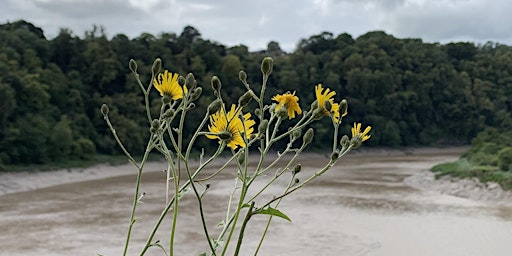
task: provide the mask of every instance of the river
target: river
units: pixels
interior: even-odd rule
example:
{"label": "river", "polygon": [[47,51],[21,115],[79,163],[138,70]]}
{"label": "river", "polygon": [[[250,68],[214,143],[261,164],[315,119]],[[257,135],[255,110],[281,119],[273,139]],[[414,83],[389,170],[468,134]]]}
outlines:
{"label": "river", "polygon": [[[437,163],[456,159],[462,152],[456,149],[429,149],[405,153],[364,153],[351,155],[339,161],[333,168],[303,189],[288,197],[279,207],[293,222],[275,218],[259,255],[308,255],[389,256],[405,255],[424,256],[442,255],[459,256],[508,256],[512,254],[509,244],[512,240],[512,204],[502,204],[451,196],[428,190],[421,190],[408,185],[403,180]],[[135,176],[133,174],[56,185],[48,187],[41,186],[25,191],[0,195],[0,255],[97,255],[121,255],[130,211]],[[137,211],[139,219],[136,223],[129,255],[137,255],[164,204],[164,190],[163,173],[158,171],[159,165],[154,163],[143,178],[141,191],[147,193]],[[197,255],[206,249],[198,215],[194,213],[197,203],[190,192],[181,201],[181,213],[178,226],[175,255]],[[227,169],[212,185],[205,197],[207,221],[212,233],[217,234],[220,230],[214,226],[226,214],[220,211],[234,185],[234,175]],[[240,255],[253,255],[266,219],[257,215],[249,224]],[[300,178],[304,178],[327,160],[323,155],[308,155],[300,161],[303,167]],[[169,220],[165,220],[157,236],[165,247],[168,240],[171,225]],[[146,255],[165,255],[155,247]],[[262,196],[270,199],[276,190]]]}

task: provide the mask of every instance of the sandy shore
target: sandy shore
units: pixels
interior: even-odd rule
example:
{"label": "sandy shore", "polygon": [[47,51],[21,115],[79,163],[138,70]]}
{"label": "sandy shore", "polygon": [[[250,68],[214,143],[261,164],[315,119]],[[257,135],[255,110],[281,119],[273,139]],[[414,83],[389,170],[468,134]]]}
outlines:
{"label": "sandy shore", "polygon": [[[76,168],[42,172],[40,171],[9,172],[0,174],[0,195],[33,190],[63,184],[108,178],[136,174],[138,170],[130,163],[119,165],[110,165],[102,164],[93,166],[86,168]],[[481,201],[485,201],[502,204],[512,204],[512,191],[504,191],[497,183],[481,183],[475,179],[469,180],[463,180],[450,177],[443,177],[436,179],[433,173],[427,170],[422,170],[405,179],[404,183],[409,186],[422,190],[433,191],[449,195]],[[356,156],[363,156],[368,157],[375,156],[424,155],[446,153],[464,153],[468,148],[466,147],[454,147],[450,148],[409,148],[401,150],[391,149],[360,149],[353,152],[347,157]],[[161,171],[166,168],[166,163],[162,162],[148,162],[143,170],[146,172],[152,172]],[[307,153],[300,156],[307,158],[326,158],[329,154]]]}

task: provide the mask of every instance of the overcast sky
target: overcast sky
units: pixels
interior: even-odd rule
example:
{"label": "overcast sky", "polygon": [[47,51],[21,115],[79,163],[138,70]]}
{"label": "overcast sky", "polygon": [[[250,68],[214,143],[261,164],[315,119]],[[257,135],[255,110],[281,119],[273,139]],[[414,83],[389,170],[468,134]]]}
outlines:
{"label": "overcast sky", "polygon": [[109,37],[121,33],[133,38],[146,31],[157,36],[160,32],[173,32],[179,35],[187,24],[197,28],[204,38],[230,46],[244,44],[252,50],[265,49],[269,41],[277,41],[284,50],[292,51],[300,40],[325,31],[333,32],[335,36],[345,32],[350,34],[355,38],[370,31],[382,30],[399,38],[413,37],[422,39],[427,42],[438,42],[469,41],[479,43],[490,41],[512,45],[512,0],[281,0],[260,0],[254,1],[232,0],[1,0],[0,23],[24,19],[42,28],[49,39],[57,35],[60,27],[67,27],[80,37],[95,24],[104,26]]}

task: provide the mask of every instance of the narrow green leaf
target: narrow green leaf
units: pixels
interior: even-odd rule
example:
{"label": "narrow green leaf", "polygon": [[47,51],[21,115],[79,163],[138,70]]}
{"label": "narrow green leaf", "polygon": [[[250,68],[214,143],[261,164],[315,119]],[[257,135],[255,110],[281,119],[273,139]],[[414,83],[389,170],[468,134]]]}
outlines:
{"label": "narrow green leaf", "polygon": [[277,209],[269,207],[268,208],[256,210],[255,214],[262,214],[274,216],[282,218],[291,222],[291,219],[286,215],[282,212]]}

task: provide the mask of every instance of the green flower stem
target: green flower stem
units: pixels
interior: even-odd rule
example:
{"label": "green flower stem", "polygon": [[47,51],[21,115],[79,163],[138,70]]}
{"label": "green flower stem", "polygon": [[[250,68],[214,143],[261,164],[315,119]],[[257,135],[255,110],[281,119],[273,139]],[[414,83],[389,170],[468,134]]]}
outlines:
{"label": "green flower stem", "polygon": [[[248,164],[248,149],[247,147],[244,151],[244,156],[245,158],[241,180],[242,180],[242,188],[239,199],[237,207],[235,211],[234,218],[230,232],[226,240],[224,248],[221,255],[225,255],[226,252],[229,244],[234,232],[245,198],[248,188],[247,182]],[[241,167],[239,162],[237,160],[238,169],[241,170]],[[244,140],[247,146],[247,142],[245,138]],[[244,127],[244,133],[245,131],[245,125]]]}
{"label": "green flower stem", "polygon": [[144,95],[145,106],[146,108],[146,113],[148,120],[149,123],[151,123],[152,119],[150,111],[149,94],[150,91],[152,87],[153,83],[152,84],[154,77],[155,79],[155,74],[153,73],[147,89],[147,91],[143,86],[138,73],[132,71],[133,74],[136,80],[136,81]]}
{"label": "green flower stem", "polygon": [[335,152],[337,148],[338,137],[338,133],[339,125],[341,123],[336,123],[332,126],[334,126],[333,141],[333,145],[332,152]]}
{"label": "green flower stem", "polygon": [[203,209],[202,198],[195,185],[192,177],[189,170],[188,161],[186,161],[185,164],[186,172],[189,180],[191,181],[190,184],[193,189],[197,199],[200,213],[201,220],[204,232],[210,248],[213,255],[217,255],[215,253],[215,249],[211,241],[206,223]]}
{"label": "green flower stem", "polygon": [[198,201],[199,209],[202,223],[204,232],[210,248],[212,252],[213,255],[216,255],[214,247],[210,239],[210,237],[206,223],[204,214],[201,194],[198,191],[194,183],[194,181],[190,172],[188,158],[189,160],[189,156],[192,146],[200,131],[206,123],[208,120],[209,115],[207,113],[198,127],[188,145],[185,157],[185,166],[187,175],[195,194]]}
{"label": "green flower stem", "polygon": [[[290,190],[286,192],[279,196],[275,197],[260,208],[264,208],[268,206],[272,203],[288,195],[301,188],[316,178],[324,173],[332,167],[337,160],[337,159],[331,159],[321,170],[317,172],[306,180],[301,183]],[[341,152],[338,158],[339,159],[340,158],[350,151],[352,147],[352,145],[351,145],[343,152]]]}
{"label": "green flower stem", "polygon": [[[288,170],[291,165],[298,156],[299,156],[300,152],[296,152],[296,154],[290,160],[285,167],[280,170],[282,171],[277,172],[271,180],[261,189],[253,196],[247,201],[251,202],[254,200],[274,182],[287,170]],[[278,159],[282,157],[280,156],[279,156]]]}
{"label": "green flower stem", "polygon": [[[170,201],[162,212],[154,227],[149,236],[145,246],[144,247],[140,254],[140,255],[144,255],[148,248],[152,246],[151,243],[160,225],[164,218],[167,214],[172,206],[174,205],[174,201],[175,201],[177,197],[177,193]],[[192,175],[192,179],[195,179],[196,176],[211,162],[220,155],[224,149],[226,145],[225,143],[222,143],[218,148],[214,155],[207,160],[197,168],[195,172]],[[178,191],[181,192],[187,187],[190,185],[191,180],[187,180],[179,189]]]}
{"label": "green flower stem", "polygon": [[[268,219],[266,224],[261,238],[255,251],[254,255],[256,256],[258,253],[260,249],[268,231],[270,224],[273,218],[272,214]],[[293,174],[288,185],[286,189],[285,193],[289,190],[294,183],[295,174],[294,176]],[[278,200],[275,207],[273,208],[276,208],[276,210],[283,198],[282,198]]]}
{"label": "green flower stem", "polygon": [[125,155],[128,157],[129,161],[139,169],[140,169],[140,166],[126,149],[120,139],[115,129],[111,123],[109,118],[108,115],[104,115],[104,119],[106,122],[117,143]]}
{"label": "green flower stem", "polygon": [[130,222],[127,234],[125,245],[123,252],[123,256],[125,256],[127,252],[130,239],[131,235],[132,228],[136,221],[135,215],[137,204],[138,206],[139,194],[140,184],[142,173],[143,168],[154,144],[152,140],[150,140],[146,148],[145,153],[143,157],[140,165],[138,168],[134,197],[131,214],[130,215]]}
{"label": "green flower stem", "polygon": [[237,256],[239,253],[242,243],[245,230],[246,226],[250,219],[253,215],[253,210],[255,203],[253,200],[251,203],[247,213],[240,230],[236,248],[234,254],[234,256]]}

